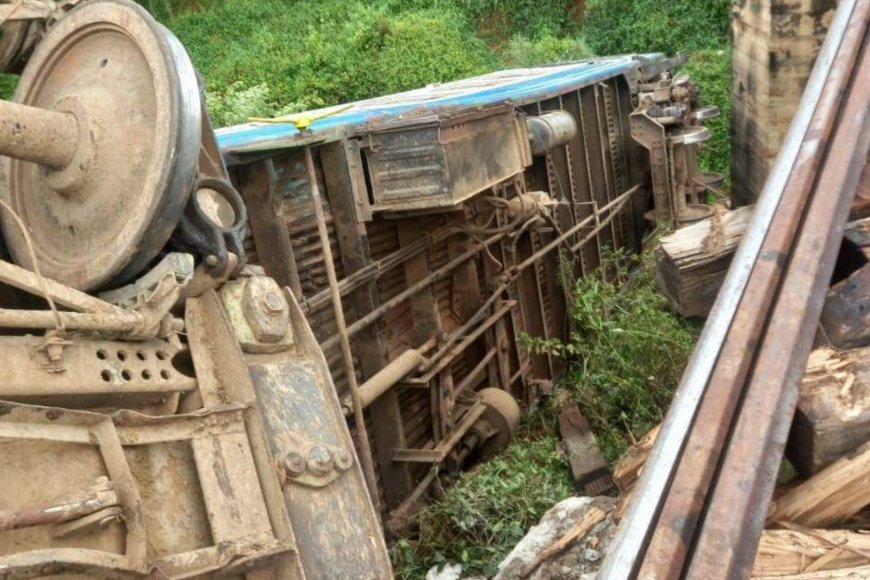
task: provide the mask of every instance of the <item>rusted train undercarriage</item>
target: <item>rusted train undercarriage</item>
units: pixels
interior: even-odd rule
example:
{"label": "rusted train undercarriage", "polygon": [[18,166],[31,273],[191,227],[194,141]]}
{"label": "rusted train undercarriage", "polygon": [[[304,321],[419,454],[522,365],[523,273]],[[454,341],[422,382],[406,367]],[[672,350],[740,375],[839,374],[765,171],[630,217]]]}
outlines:
{"label": "rusted train undercarriage", "polygon": [[379,578],[391,576],[381,525],[398,532],[417,510],[439,470],[457,470],[504,447],[518,423],[520,411],[561,375],[561,360],[524,351],[519,337],[565,338],[570,281],[599,267],[608,248],[640,249],[652,222],[687,222],[707,215],[701,198],[720,178],[697,172],[697,148],[707,135],[700,123],[717,111],[698,106],[698,90],[664,56],[622,57],[498,73],[312,113],[303,121],[253,124],[212,132],[192,64],[178,41],[138,6],[125,0],[0,4],[0,64],[22,75],[14,100],[0,103],[0,211],[8,258],[0,262],[0,343],[5,370],[0,386],[0,486],[0,577],[29,577],[81,572],[96,577],[196,577],[216,574],[280,578]]}

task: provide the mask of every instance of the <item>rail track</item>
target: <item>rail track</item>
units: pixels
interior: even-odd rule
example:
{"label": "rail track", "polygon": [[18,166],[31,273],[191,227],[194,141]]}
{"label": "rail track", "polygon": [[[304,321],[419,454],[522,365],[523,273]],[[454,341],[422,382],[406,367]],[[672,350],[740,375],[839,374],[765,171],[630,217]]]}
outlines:
{"label": "rail track", "polygon": [[800,380],[812,344],[850,207],[857,191],[870,144],[870,59],[869,48],[870,0],[854,0],[841,2],[787,137],[756,208],[755,213],[687,369],[614,544],[602,568],[601,578],[746,578],[752,566],[794,412]]}

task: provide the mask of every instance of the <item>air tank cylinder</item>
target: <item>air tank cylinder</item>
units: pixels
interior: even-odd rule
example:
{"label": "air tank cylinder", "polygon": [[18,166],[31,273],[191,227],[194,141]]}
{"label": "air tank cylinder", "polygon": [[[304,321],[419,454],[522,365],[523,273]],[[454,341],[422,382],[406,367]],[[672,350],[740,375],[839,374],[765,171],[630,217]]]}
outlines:
{"label": "air tank cylinder", "polygon": [[527,117],[527,123],[532,155],[537,156],[543,155],[554,147],[568,143],[577,133],[577,123],[573,116],[565,111],[552,111],[539,116]]}

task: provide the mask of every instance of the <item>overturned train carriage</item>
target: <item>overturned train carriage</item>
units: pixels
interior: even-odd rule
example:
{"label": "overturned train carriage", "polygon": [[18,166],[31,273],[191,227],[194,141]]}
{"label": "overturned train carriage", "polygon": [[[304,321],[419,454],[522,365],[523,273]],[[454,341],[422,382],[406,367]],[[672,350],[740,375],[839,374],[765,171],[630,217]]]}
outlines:
{"label": "overturned train carriage", "polygon": [[[295,294],[326,358],[339,397],[351,415],[350,388],[359,386],[379,500],[389,525],[401,527],[433,477],[433,466],[458,466],[482,444],[480,426],[490,404],[499,422],[516,425],[510,402],[474,396],[481,389],[501,389],[525,405],[558,376],[563,362],[552,356],[531,354],[520,345],[521,335],[563,339],[568,329],[566,280],[598,267],[604,248],[638,248],[646,229],[648,155],[630,136],[628,115],[635,107],[639,62],[629,57],[558,66],[502,72],[367,101],[329,111],[301,131],[293,125],[249,125],[218,131],[218,142],[250,213],[249,259]],[[321,196],[330,251],[322,245],[312,195],[315,186]],[[341,296],[344,321],[337,321],[333,300]],[[341,344],[345,336],[350,346],[351,364],[346,363]],[[314,172],[306,171],[306,148],[312,153]],[[338,281],[334,290],[329,283],[330,267]]]}
{"label": "overturned train carriage", "polygon": [[713,111],[697,107],[697,91],[687,78],[670,74],[675,62],[659,56],[614,58],[499,73],[296,116],[290,120],[211,131],[193,68],[181,44],[137,5],[125,0],[88,0],[21,6],[0,2],[0,67],[22,72],[14,99],[0,102],[0,196],[5,258],[0,263],[0,355],[5,363],[0,388],[0,577],[59,576],[187,578],[221,575],[267,578],[389,578],[383,528],[400,533],[419,508],[438,471],[455,471],[505,446],[524,408],[560,376],[563,361],[523,349],[522,337],[565,338],[570,281],[598,267],[609,248],[639,250],[652,222],[687,222],[706,212],[698,196],[718,178],[697,172],[696,148],[706,135],[699,122]]}

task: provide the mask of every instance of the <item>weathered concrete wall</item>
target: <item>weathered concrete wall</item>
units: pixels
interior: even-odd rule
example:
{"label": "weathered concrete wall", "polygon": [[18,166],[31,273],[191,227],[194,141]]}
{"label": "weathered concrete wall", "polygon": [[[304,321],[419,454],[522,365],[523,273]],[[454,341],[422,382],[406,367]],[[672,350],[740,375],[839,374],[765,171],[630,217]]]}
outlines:
{"label": "weathered concrete wall", "polygon": [[837,4],[836,0],[732,0],[733,70],[732,96],[733,106],[732,129],[732,200],[735,205],[745,205],[753,202],[760,194],[769,169],[775,159],[823,41]]}

